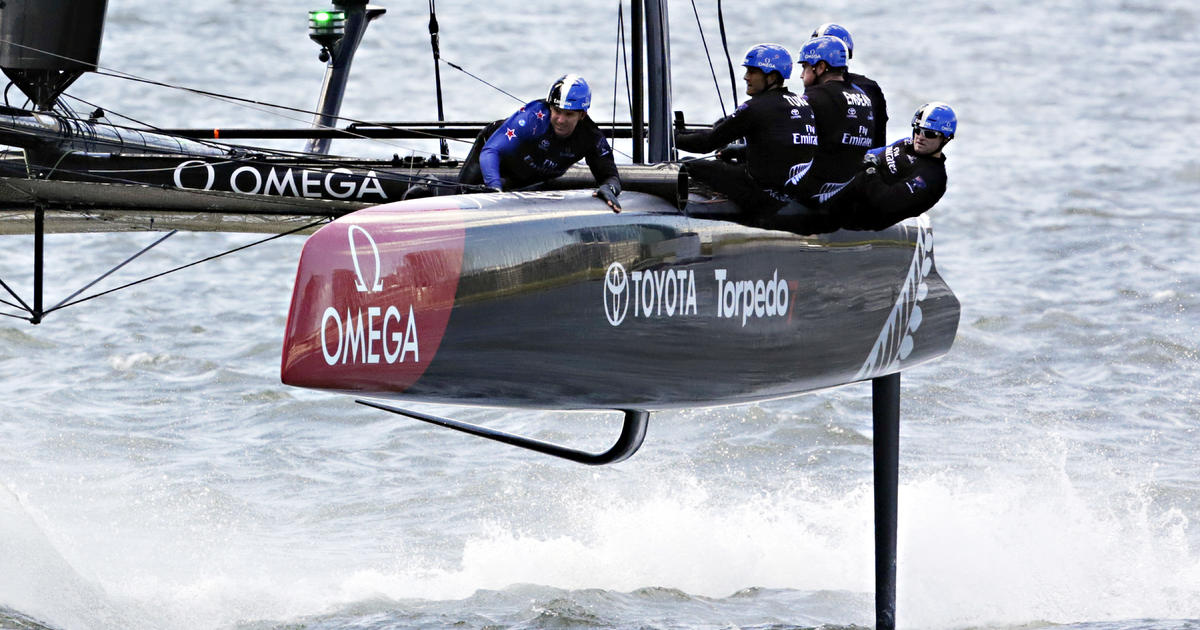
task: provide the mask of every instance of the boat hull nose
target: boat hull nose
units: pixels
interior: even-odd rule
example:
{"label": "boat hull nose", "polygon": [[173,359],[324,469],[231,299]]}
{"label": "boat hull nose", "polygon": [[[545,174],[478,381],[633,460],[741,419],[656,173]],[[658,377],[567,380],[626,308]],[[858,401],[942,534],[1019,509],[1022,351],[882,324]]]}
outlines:
{"label": "boat hull nose", "polygon": [[435,199],[367,208],[342,218],[320,229],[307,240],[300,257],[283,349],[281,380],[288,385],[349,392],[385,390],[401,392],[419,379],[437,351],[453,306],[462,265],[464,230],[454,213],[458,208]]}

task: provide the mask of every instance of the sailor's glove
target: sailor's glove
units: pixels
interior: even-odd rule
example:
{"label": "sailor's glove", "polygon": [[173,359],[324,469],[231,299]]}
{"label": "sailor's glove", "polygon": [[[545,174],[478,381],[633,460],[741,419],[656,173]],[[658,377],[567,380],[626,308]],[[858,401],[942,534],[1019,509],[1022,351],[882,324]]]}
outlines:
{"label": "sailor's glove", "polygon": [[744,160],[746,153],[746,144],[733,143],[728,145],[724,148],[718,151],[717,157],[723,161],[729,163],[739,163]]}
{"label": "sailor's glove", "polygon": [[868,175],[875,175],[879,162],[879,155],[867,152],[869,153],[864,154],[862,162],[862,167]]}
{"label": "sailor's glove", "polygon": [[620,191],[616,187],[609,183],[605,183],[598,186],[597,190],[592,195],[604,201],[615,213],[619,213],[622,209],[620,204],[617,199]]}

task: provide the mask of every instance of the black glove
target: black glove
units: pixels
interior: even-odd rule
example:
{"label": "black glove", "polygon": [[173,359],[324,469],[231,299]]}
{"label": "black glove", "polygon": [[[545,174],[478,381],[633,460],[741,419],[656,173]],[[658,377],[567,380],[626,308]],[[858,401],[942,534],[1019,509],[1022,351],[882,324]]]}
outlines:
{"label": "black glove", "polygon": [[866,172],[868,174],[874,175],[879,163],[879,156],[868,152],[869,153],[864,154],[862,161],[862,167]]}
{"label": "black glove", "polygon": [[746,144],[732,143],[717,152],[717,157],[723,161],[731,163],[738,163],[744,159],[746,154]]}
{"label": "black glove", "polygon": [[594,196],[599,198],[611,207],[613,211],[619,213],[622,209],[620,204],[617,199],[620,191],[611,184],[606,183],[600,185],[594,193]]}

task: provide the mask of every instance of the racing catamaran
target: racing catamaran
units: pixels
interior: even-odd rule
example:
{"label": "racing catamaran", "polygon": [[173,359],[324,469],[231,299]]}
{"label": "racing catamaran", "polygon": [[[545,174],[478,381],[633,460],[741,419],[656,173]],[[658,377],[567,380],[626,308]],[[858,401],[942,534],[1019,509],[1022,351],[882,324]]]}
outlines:
{"label": "racing catamaran", "polygon": [[[29,109],[0,107],[0,143],[13,147],[0,162],[0,233],[34,234],[34,284],[31,304],[0,280],[10,299],[1,300],[35,325],[83,291],[47,309],[43,303],[43,237],[47,231],[204,230],[310,234],[300,257],[283,345],[281,377],[285,384],[362,396],[359,403],[501,442],[587,464],[617,463],[634,454],[642,443],[652,410],[761,401],[868,380],[873,381],[876,494],[877,628],[894,628],[899,372],[946,354],[955,336],[961,307],[934,265],[933,232],[921,216],[877,232],[844,231],[808,236],[748,227],[721,219],[735,209],[690,190],[673,155],[667,6],[663,0],[634,0],[634,100],[629,124],[616,131],[633,139],[635,163],[621,166],[624,211],[616,215],[592,198],[587,173],[580,168],[538,192],[478,193],[464,187],[408,200],[415,186],[454,187],[457,164],[446,155],[380,161],[328,157],[329,140],[338,137],[473,137],[482,122],[335,126],[353,55],[367,25],[385,11],[358,0],[335,0],[333,11],[313,13],[310,33],[329,63],[313,130],[168,130],[115,126],[101,110],[79,117],[58,98],[76,77],[97,67],[105,1],[9,0],[0,11],[0,67],[33,103]],[[544,409],[613,409],[624,413],[622,429],[611,449],[595,454],[403,408],[377,399]],[[308,138],[306,152],[287,155],[217,142],[245,136]],[[648,102],[648,124],[643,124],[643,88]]]}

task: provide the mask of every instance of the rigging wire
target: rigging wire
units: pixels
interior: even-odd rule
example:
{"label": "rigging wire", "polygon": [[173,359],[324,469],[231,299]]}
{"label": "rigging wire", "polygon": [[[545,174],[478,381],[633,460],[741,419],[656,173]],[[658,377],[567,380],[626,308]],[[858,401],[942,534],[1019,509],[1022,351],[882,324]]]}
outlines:
{"label": "rigging wire", "polygon": [[[26,311],[32,314],[33,310],[11,287],[0,278],[0,287],[2,287],[15,299],[20,302],[20,306],[19,306],[0,297],[0,302],[11,307]],[[0,314],[9,315],[5,313],[0,313]]]}
{"label": "rigging wire", "polygon": [[630,85],[623,12],[623,0],[618,0],[618,18],[617,49],[615,53],[613,87],[612,109],[613,151],[632,161],[632,156],[616,149],[616,119],[619,71],[623,63],[625,71],[625,82],[627,103],[632,113],[632,99],[630,93]]}
{"label": "rigging wire", "polygon": [[[430,17],[428,26],[431,39],[431,44],[434,63],[438,122],[445,121],[444,115],[440,69],[440,57],[439,28],[436,16],[435,0],[429,0]],[[446,138],[441,138],[439,143],[441,159],[449,159],[448,144]]]}
{"label": "rigging wire", "polygon": [[[116,72],[98,70],[94,74],[143,83],[155,86],[179,90],[239,105],[291,121],[311,124],[306,117],[318,115],[317,111],[272,103],[171,84]],[[422,151],[397,143],[380,139],[375,139],[356,134],[350,129],[341,129],[346,133],[361,139],[368,140],[401,149],[414,154]],[[335,122],[345,122],[366,125],[375,125],[386,128],[395,128],[384,123],[376,123],[340,115],[333,117]],[[417,131],[413,132],[425,135],[431,139],[467,142],[463,139],[451,138],[433,132]],[[305,118],[290,116],[274,110],[303,114]],[[338,129],[337,127],[320,124],[317,128],[330,129]],[[152,130],[157,128],[149,126]]]}
{"label": "rigging wire", "polygon": [[331,218],[323,217],[321,219],[297,228],[284,232],[213,255],[159,273],[95,294],[71,302],[61,303],[43,312],[44,316],[57,310],[78,304],[164,276],[203,263],[286,236],[330,222]]}
{"label": "rigging wire", "polygon": [[176,234],[179,230],[172,230],[167,233],[111,269],[62,300],[48,311],[44,311],[43,315],[55,310],[115,272],[169,238]]}
{"label": "rigging wire", "polygon": [[[95,65],[96,69],[93,74],[182,91],[242,106],[285,119],[303,123],[307,125],[311,124],[308,117],[315,117],[320,114],[313,110],[283,105],[154,80],[100,65]],[[0,38],[0,43],[16,47],[78,63],[85,63],[71,57],[6,40]],[[376,125],[388,128],[393,126],[338,115],[333,120],[366,125]],[[395,147],[414,154],[422,151],[384,140],[357,136],[361,139],[365,139]],[[446,139],[437,133],[417,131],[426,135],[431,139]],[[284,111],[303,114],[305,118],[292,117],[277,112]],[[457,142],[468,142],[462,139],[448,138]],[[352,135],[352,130],[342,130]],[[151,130],[155,127],[147,125]],[[7,102],[7,87],[5,97]],[[322,126],[322,128],[336,128]]]}
{"label": "rigging wire", "polygon": [[711,72],[719,103],[722,110],[722,118],[727,115],[725,104],[720,95],[721,91],[709,50],[695,0],[691,1],[701,40]]}
{"label": "rigging wire", "polygon": [[726,59],[730,78],[733,107],[736,108],[738,104],[738,92],[733,63],[729,53],[729,49],[727,40],[723,13],[722,0],[717,0],[718,21],[722,44]]}
{"label": "rigging wire", "polygon": [[452,68],[460,71],[479,82],[499,92],[508,96],[519,103],[525,104],[526,101],[479,77],[473,74],[454,62],[443,56],[439,58]]}

